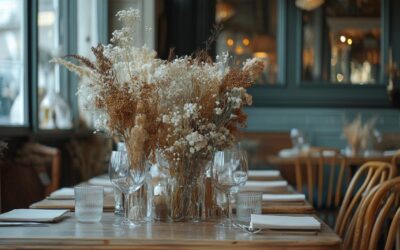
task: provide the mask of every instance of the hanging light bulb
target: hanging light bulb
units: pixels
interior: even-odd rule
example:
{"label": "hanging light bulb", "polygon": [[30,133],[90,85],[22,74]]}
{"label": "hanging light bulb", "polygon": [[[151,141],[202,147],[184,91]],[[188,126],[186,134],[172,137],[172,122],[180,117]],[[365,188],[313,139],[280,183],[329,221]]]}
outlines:
{"label": "hanging light bulb", "polygon": [[325,1],[323,0],[296,0],[295,4],[296,4],[297,7],[303,10],[310,11],[311,11],[321,6]]}

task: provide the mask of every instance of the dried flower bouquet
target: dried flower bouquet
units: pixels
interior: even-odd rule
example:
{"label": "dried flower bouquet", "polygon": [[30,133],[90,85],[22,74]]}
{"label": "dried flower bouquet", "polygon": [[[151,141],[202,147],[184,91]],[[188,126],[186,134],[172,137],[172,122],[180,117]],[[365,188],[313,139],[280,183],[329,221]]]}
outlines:
{"label": "dried flower bouquet", "polygon": [[353,155],[362,154],[366,150],[371,139],[373,134],[374,127],[377,121],[378,117],[373,117],[363,124],[361,117],[359,114],[353,121],[344,125],[343,130],[343,135],[347,140],[350,147]]}
{"label": "dried flower bouquet", "polygon": [[117,12],[118,19],[124,23],[123,29],[114,31],[111,44],[94,46],[92,50],[96,59],[94,62],[78,55],[71,56],[80,63],[75,64],[63,58],[54,58],[53,62],[63,65],[83,78],[87,79],[79,88],[78,93],[86,102],[86,106],[96,114],[96,128],[122,137],[125,141],[133,168],[143,155],[155,161],[155,153],[159,153],[168,161],[170,174],[180,183],[184,185],[188,184],[195,178],[203,174],[205,163],[211,159],[215,151],[229,147],[234,143],[239,127],[245,125],[247,116],[243,111],[243,106],[252,104],[252,98],[246,91],[255,81],[264,68],[263,61],[256,59],[248,59],[241,68],[229,68],[227,63],[230,58],[228,54],[219,55],[214,63],[205,51],[193,56],[178,57],[167,60],[156,59],[156,51],[150,50],[144,46],[140,48],[134,46],[135,31],[141,19],[140,12],[134,8]]}

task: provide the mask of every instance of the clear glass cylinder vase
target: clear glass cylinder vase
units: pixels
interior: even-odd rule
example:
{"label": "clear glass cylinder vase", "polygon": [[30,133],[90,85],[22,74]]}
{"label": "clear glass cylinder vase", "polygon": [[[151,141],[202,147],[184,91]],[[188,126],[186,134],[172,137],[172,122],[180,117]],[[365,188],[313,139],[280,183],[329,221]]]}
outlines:
{"label": "clear glass cylinder vase", "polygon": [[204,187],[203,176],[199,176],[197,177],[193,177],[190,181],[173,178],[171,179],[169,184],[170,198],[170,220],[174,222],[185,221],[190,221],[195,222],[201,220],[203,216],[204,206]]}

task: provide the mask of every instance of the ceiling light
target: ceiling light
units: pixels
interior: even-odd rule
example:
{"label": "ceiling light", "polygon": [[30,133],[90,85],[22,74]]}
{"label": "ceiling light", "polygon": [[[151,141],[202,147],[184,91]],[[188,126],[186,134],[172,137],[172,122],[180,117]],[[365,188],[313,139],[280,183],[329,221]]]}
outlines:
{"label": "ceiling light", "polygon": [[237,47],[236,45],[235,52],[238,56],[239,55],[243,54],[243,47],[239,45]]}
{"label": "ceiling light", "polygon": [[230,47],[234,45],[234,40],[232,38],[228,38],[226,42],[229,47]]}
{"label": "ceiling light", "polygon": [[296,4],[297,7],[303,10],[310,11],[314,10],[321,6],[325,1],[323,0],[296,0],[295,4]]}
{"label": "ceiling light", "polygon": [[216,4],[216,21],[219,23],[227,20],[234,15],[234,9],[230,4],[222,2]]}
{"label": "ceiling light", "polygon": [[352,45],[353,42],[352,39],[348,38],[350,39],[347,39],[347,43],[348,45]]}
{"label": "ceiling light", "polygon": [[265,52],[255,52],[254,54],[253,52],[253,57],[259,58],[263,59],[268,57],[268,54]]}
{"label": "ceiling light", "polygon": [[244,46],[248,46],[250,44],[250,40],[248,38],[244,38],[242,41],[242,42]]}

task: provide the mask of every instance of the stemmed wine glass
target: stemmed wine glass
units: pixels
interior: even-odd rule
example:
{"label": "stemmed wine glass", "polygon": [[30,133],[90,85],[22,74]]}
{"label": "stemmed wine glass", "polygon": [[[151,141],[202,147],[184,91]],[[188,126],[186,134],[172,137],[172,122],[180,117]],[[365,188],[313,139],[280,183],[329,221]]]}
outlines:
{"label": "stemmed wine glass", "polygon": [[226,195],[227,207],[228,212],[225,222],[220,223],[219,226],[227,227],[231,227],[232,223],[232,216],[231,201],[230,197],[231,193],[234,188],[239,186],[243,186],[247,180],[248,172],[247,155],[245,151],[239,150],[226,150],[216,152],[214,157],[213,172],[213,180],[216,187],[220,190]]}
{"label": "stemmed wine glass", "polygon": [[134,219],[132,220],[129,215],[129,207],[130,195],[137,191],[144,183],[149,168],[145,158],[143,157],[136,166],[131,166],[130,162],[129,157],[126,151],[112,151],[110,164],[109,167],[109,176],[112,184],[121,191],[124,195],[125,200],[124,207],[124,218],[119,225],[126,227],[134,227],[140,224],[140,221]]}

